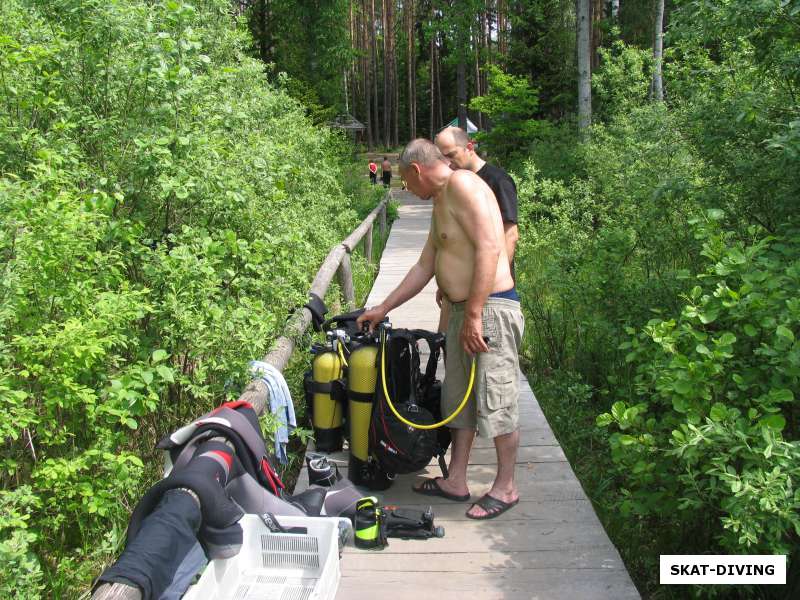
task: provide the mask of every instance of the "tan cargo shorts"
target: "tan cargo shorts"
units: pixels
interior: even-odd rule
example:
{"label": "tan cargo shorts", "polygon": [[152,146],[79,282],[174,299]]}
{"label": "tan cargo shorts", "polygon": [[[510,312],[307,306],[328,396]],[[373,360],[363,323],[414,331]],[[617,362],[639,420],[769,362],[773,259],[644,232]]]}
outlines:
{"label": "tan cargo shorts", "polygon": [[[448,426],[459,429],[477,429],[479,436],[491,438],[516,431],[519,421],[519,354],[524,326],[524,318],[518,301],[489,297],[482,311],[483,335],[489,338],[489,353],[478,353],[473,390],[463,410]],[[465,302],[452,304],[447,329],[445,375],[442,390],[442,416],[450,415],[462,401],[468,385],[472,359],[463,349],[460,342],[460,333],[463,325]]]}

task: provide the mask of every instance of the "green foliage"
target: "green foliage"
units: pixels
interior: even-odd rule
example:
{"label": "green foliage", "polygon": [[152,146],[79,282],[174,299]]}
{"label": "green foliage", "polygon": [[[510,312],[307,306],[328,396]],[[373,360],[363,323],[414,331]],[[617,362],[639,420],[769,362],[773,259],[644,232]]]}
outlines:
{"label": "green foliage", "polygon": [[667,90],[676,95],[676,113],[682,130],[706,162],[710,189],[706,190],[707,205],[723,208],[737,229],[757,223],[771,231],[797,213],[800,183],[794,175],[800,168],[795,121],[800,120],[797,91],[800,80],[800,29],[796,24],[796,3],[777,0],[750,2],[735,0],[714,8],[702,2],[682,2],[669,38],[674,65],[667,69]]}
{"label": "green foliage", "polygon": [[[542,129],[515,168],[520,193],[521,237],[517,252],[517,278],[528,320],[524,355],[538,377],[548,417],[595,503],[641,590],[664,597],[673,597],[655,579],[659,553],[784,553],[790,555],[790,580],[797,569],[800,445],[798,406],[800,356],[795,346],[800,320],[796,304],[800,247],[797,216],[800,163],[800,107],[797,101],[799,33],[794,2],[698,2],[685,0],[670,14],[665,67],[666,103],[649,104],[650,52],[618,43],[603,52],[593,78],[596,122],[589,141],[577,142],[567,123]],[[692,595],[723,595],[731,591],[696,587]],[[597,422],[593,434],[581,435],[575,423]],[[575,401],[581,384],[590,391],[584,401]],[[594,457],[598,442],[608,449],[607,457]],[[694,531],[689,540],[678,532]]]}
{"label": "green foliage", "polygon": [[532,120],[538,106],[538,92],[531,85],[527,78],[514,76],[503,72],[499,67],[491,65],[487,69],[487,76],[489,84],[489,93],[485,96],[474,97],[469,104],[470,109],[482,111],[494,121],[491,131],[478,133],[476,139],[480,142],[486,142],[494,155],[507,160],[513,159],[514,155],[527,148],[536,136],[542,126],[538,121]]}
{"label": "green foliage", "polygon": [[570,0],[513,0],[507,13],[511,28],[508,55],[501,58],[501,62],[511,74],[532,77],[539,94],[539,105],[538,118],[561,119],[574,112],[577,104],[577,67],[575,57],[576,34],[575,3]]}
{"label": "green foliage", "polygon": [[607,120],[620,112],[625,112],[634,107],[642,107],[647,102],[647,91],[652,75],[652,55],[649,51],[629,46],[618,40],[609,48],[600,48],[599,51],[602,68],[592,75],[593,96],[593,111],[595,119]]}
{"label": "green foliage", "polygon": [[252,37],[251,53],[270,65],[276,76],[276,82],[304,105],[315,123],[324,123],[337,113],[344,110],[343,73],[348,66],[354,52],[350,46],[348,24],[349,6],[345,0],[318,0],[314,2],[291,1],[277,2],[251,2],[246,17]]}
{"label": "green foliage", "polygon": [[[690,289],[679,314],[667,319],[655,319],[622,346],[635,370],[632,390],[621,390],[611,412],[598,415],[598,425],[612,427],[611,452],[626,488],[618,506],[624,515],[670,515],[670,520],[695,523],[704,531],[714,531],[723,552],[789,554],[793,535],[800,535],[800,441],[789,441],[798,436],[795,392],[800,386],[800,347],[794,342],[800,311],[799,293],[800,231],[789,227],[776,236],[753,235],[747,242],[737,241],[733,235],[719,232],[712,222],[698,229],[709,264],[704,271],[685,283]],[[721,217],[721,212],[709,211],[712,219]]]}
{"label": "green foliage", "polygon": [[43,575],[40,561],[31,548],[39,536],[29,528],[32,514],[39,506],[38,497],[31,492],[30,486],[21,486],[13,490],[0,490],[0,564],[4,565],[0,573],[0,596],[6,598],[18,598],[31,599],[38,598],[43,588]]}
{"label": "green foliage", "polygon": [[[622,324],[648,318],[651,307],[671,303],[676,293],[675,273],[684,266],[685,250],[696,244],[686,226],[695,213],[691,185],[702,180],[689,148],[674,133],[671,116],[660,106],[648,105],[619,116],[605,127],[596,127],[593,140],[563,162],[581,163],[581,169],[568,173],[556,170],[554,178],[543,177],[537,164],[529,160],[518,173],[524,235],[518,244],[518,284],[526,298],[535,341],[531,352],[542,369],[571,369],[583,373],[591,385],[601,387],[608,375],[624,364],[615,350],[624,334]],[[668,152],[670,169],[666,171],[660,161]],[[546,154],[548,147],[543,145],[536,157]],[[550,152],[549,165],[559,162]]]}
{"label": "green foliage", "polygon": [[265,82],[263,64],[246,57],[247,35],[232,23],[225,0],[130,2],[91,0],[10,0],[0,4],[0,240],[0,389],[1,435],[0,597],[12,589],[37,597],[46,583],[50,597],[76,597],[114,550],[131,507],[156,476],[153,444],[164,432],[241,391],[248,360],[263,356],[285,321],[287,308],[302,304],[311,279],[331,246],[344,238],[376,196],[366,183],[347,182],[350,150],[341,137],[313,125],[296,99]]}

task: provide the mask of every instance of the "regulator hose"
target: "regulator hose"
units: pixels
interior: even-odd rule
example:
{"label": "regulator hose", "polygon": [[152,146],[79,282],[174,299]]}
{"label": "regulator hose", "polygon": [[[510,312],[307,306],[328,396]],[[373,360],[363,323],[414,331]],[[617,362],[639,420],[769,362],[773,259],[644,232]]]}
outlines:
{"label": "regulator hose", "polygon": [[383,391],[388,405],[392,412],[402,423],[419,430],[430,430],[439,428],[445,425],[454,419],[464,408],[471,393],[473,388],[476,366],[476,357],[473,355],[471,366],[469,380],[466,392],[462,400],[459,405],[452,414],[436,423],[426,425],[412,422],[400,415],[393,403],[388,392],[386,384],[385,352],[386,334],[385,330],[381,330],[381,376]]}

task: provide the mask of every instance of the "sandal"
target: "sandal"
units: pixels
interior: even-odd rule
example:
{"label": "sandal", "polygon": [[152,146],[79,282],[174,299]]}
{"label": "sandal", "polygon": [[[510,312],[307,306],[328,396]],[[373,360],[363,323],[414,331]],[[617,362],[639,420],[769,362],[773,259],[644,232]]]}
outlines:
{"label": "sandal", "polygon": [[[491,496],[487,493],[474,503],[466,513],[466,517],[476,520],[485,520],[494,518],[509,510],[519,502],[519,498],[513,501],[508,503]],[[469,512],[474,506],[478,506],[482,508],[486,514],[479,516],[472,516]]]}
{"label": "sandal", "polygon": [[442,489],[437,482],[439,478],[429,478],[424,480],[420,486],[416,487],[412,487],[412,490],[417,493],[428,496],[441,497],[452,501],[461,502],[467,502],[470,498],[470,494],[458,495],[450,493]]}

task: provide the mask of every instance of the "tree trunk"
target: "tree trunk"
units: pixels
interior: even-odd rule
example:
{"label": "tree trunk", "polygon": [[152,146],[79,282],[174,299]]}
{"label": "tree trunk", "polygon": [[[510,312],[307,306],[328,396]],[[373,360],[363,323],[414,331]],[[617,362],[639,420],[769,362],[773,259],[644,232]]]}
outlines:
{"label": "tree trunk", "polygon": [[259,43],[260,57],[265,64],[269,62],[269,42],[267,32],[268,0],[261,0],[259,7]]}
{"label": "tree trunk", "polygon": [[604,18],[605,0],[592,0],[591,37],[592,35],[592,49],[591,53],[592,63],[592,71],[596,70],[599,66],[599,49],[602,44],[602,30],[600,26],[600,21]]}
{"label": "tree trunk", "polygon": [[348,67],[349,79],[349,96],[352,101],[352,115],[356,118],[361,117],[359,109],[361,105],[360,84],[361,74],[360,65],[357,58],[360,47],[357,26],[356,10],[354,6],[354,0],[348,0],[349,16],[349,26],[350,46],[353,51],[353,57]]}
{"label": "tree trunk", "polygon": [[390,123],[391,113],[391,100],[393,96],[391,88],[391,84],[389,34],[387,21],[388,5],[393,0],[383,0],[382,5],[383,50],[383,72],[384,76],[383,83],[383,139],[386,147],[391,145]]}
{"label": "tree trunk", "polygon": [[414,27],[415,19],[414,0],[405,0],[404,8],[406,25],[407,47],[407,81],[409,132],[409,139],[416,139],[416,83],[415,79],[416,71],[414,45]]}
{"label": "tree trunk", "polygon": [[375,0],[370,0],[369,25],[368,30],[370,37],[370,45],[372,58],[371,63],[371,74],[373,89],[372,97],[373,105],[373,111],[372,109],[374,128],[374,140],[377,146],[380,141],[380,122],[378,101],[379,103],[377,68],[378,61],[377,56],[377,44],[375,28]]}
{"label": "tree trunk", "polygon": [[[478,97],[481,96],[481,81],[480,60],[481,52],[482,30],[483,24],[481,19],[481,29],[475,39],[475,53],[474,51],[475,60],[474,64],[475,68],[474,76],[475,75],[474,87],[475,91],[474,97]],[[475,116],[477,122],[476,124],[479,129],[482,129],[482,122],[481,113],[477,112]]]}
{"label": "tree trunk", "polygon": [[458,126],[466,131],[467,127],[466,94],[467,96],[466,79],[466,43],[462,40],[457,51],[459,54],[459,59],[457,67],[457,85],[458,107]]}
{"label": "tree trunk", "polygon": [[430,59],[429,63],[430,79],[430,138],[433,139],[436,131],[435,122],[435,63],[436,51],[435,34],[431,36],[430,47]]}
{"label": "tree trunk", "polygon": [[662,70],[663,52],[663,38],[664,0],[656,0],[656,7],[654,37],[654,47],[653,51],[654,61],[654,67],[652,83],[652,96],[655,101],[660,102],[664,99]]}
{"label": "tree trunk", "polygon": [[362,7],[361,32],[362,48],[364,52],[362,59],[362,63],[364,82],[364,93],[368,146],[370,153],[374,148],[373,121],[372,100],[373,102],[372,91],[371,70],[370,66],[371,60],[371,55],[370,38],[367,20],[369,14],[367,8],[367,0],[364,0]]}
{"label": "tree trunk", "polygon": [[443,120],[443,109],[441,85],[441,59],[439,49],[437,46],[436,59],[436,72],[437,94],[437,108],[438,124],[437,131],[446,125]]}
{"label": "tree trunk", "polygon": [[397,63],[397,37],[396,33],[397,7],[397,0],[390,0],[392,5],[391,16],[390,36],[391,44],[391,59],[392,87],[394,92],[393,101],[393,114],[392,119],[393,123],[392,132],[392,146],[396,148],[399,144],[399,85]]}
{"label": "tree trunk", "polygon": [[498,47],[499,54],[502,58],[501,62],[503,63],[508,51],[507,44],[506,30],[507,26],[506,4],[505,0],[497,0]]}
{"label": "tree trunk", "polygon": [[588,131],[591,124],[591,58],[590,15],[590,6],[591,0],[576,0],[576,13],[578,30],[577,35],[578,88],[578,128],[582,135],[588,135]]}

